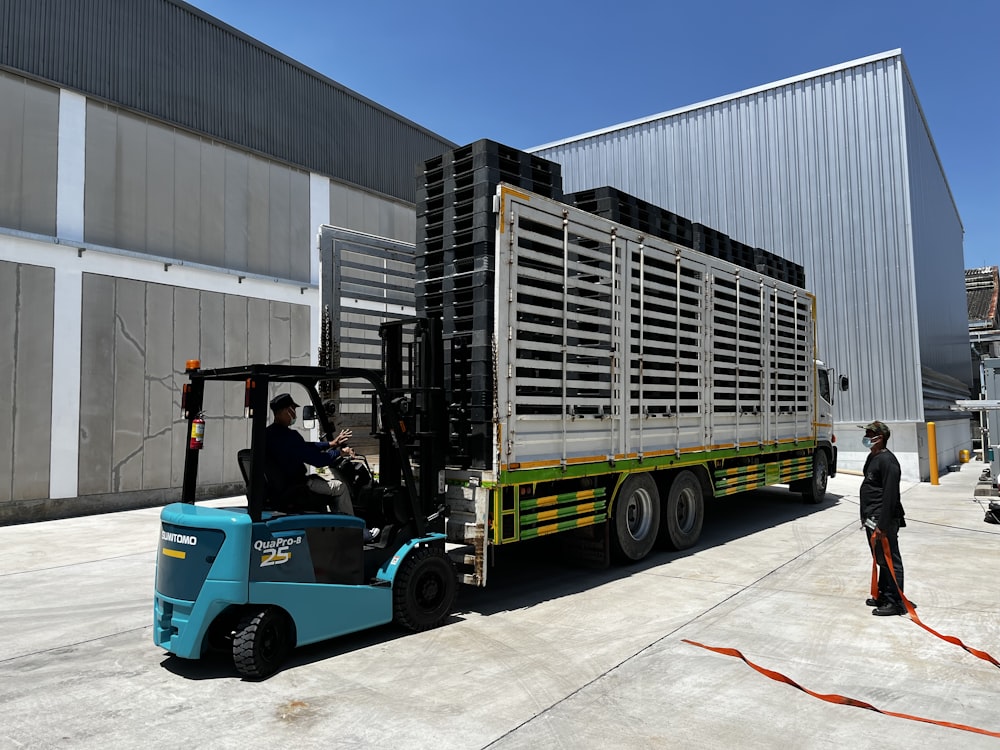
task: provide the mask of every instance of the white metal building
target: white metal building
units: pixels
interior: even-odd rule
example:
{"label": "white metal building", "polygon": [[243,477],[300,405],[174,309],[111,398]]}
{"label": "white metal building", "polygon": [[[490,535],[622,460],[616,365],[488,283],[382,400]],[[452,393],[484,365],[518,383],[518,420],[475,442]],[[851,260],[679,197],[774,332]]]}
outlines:
{"label": "white metal building", "polygon": [[963,226],[901,50],[894,50],[531,149],[536,154],[563,164],[564,191],[571,192],[609,185],[726,233],[738,241],[774,252],[806,267],[806,285],[818,298],[818,346],[820,357],[850,379],[850,390],[837,398],[840,468],[859,469],[866,455],[858,426],[876,418],[889,423],[894,431],[890,446],[899,458],[906,480],[929,477],[928,421],[936,423],[938,466],[955,463],[960,449],[970,447],[969,418],[947,408],[956,398],[968,398],[972,379],[964,281]]}

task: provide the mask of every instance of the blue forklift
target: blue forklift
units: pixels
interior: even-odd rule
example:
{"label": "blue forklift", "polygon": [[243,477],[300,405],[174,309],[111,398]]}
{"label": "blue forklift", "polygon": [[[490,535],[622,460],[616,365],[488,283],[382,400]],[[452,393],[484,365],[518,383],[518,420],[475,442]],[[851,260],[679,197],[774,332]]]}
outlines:
{"label": "blue forklift", "polygon": [[[229,651],[238,674],[251,678],[264,678],[278,670],[293,648],[395,621],[414,632],[439,626],[450,615],[457,587],[457,573],[445,550],[444,451],[448,443],[447,407],[444,401],[440,321],[431,319],[388,322],[381,327],[383,372],[361,369],[259,364],[204,370],[196,360],[189,363],[182,401],[188,429],[181,501],[162,508],[154,600],[154,643],[178,657],[197,660],[220,650]],[[362,380],[371,398],[372,433],[379,445],[378,479],[365,470],[343,473],[351,487],[355,515],[290,510],[269,492],[265,432],[271,386],[296,386],[308,396],[302,419],[315,418],[328,441],[334,434],[322,393],[333,383]],[[203,396],[208,383],[243,383],[246,417],[251,420],[250,445],[236,455],[247,486],[247,507],[217,508],[195,504],[200,450],[204,433]],[[366,542],[365,527],[382,529],[376,542]]]}

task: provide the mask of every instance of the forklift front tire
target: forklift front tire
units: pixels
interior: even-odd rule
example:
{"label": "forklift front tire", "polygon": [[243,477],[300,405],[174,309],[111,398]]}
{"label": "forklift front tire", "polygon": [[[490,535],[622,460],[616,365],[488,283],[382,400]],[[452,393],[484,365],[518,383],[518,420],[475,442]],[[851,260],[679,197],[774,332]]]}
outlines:
{"label": "forklift front tire", "polygon": [[428,547],[422,547],[413,550],[404,561],[396,576],[393,594],[394,619],[400,624],[413,631],[423,631],[440,625],[451,613],[457,586],[457,577],[453,563],[444,551]]}
{"label": "forklift front tire", "polygon": [[292,633],[288,617],[284,611],[276,607],[269,606],[261,609],[249,609],[241,617],[234,633],[232,646],[235,669],[244,677],[261,678],[267,677],[276,672],[288,655],[293,645],[291,641]]}

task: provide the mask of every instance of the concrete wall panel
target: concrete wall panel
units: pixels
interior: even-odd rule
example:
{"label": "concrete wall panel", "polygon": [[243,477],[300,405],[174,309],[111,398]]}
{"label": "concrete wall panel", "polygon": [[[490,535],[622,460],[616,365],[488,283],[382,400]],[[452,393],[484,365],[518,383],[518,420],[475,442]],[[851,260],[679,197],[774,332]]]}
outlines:
{"label": "concrete wall panel", "polygon": [[56,233],[56,187],[59,95],[57,89],[0,71],[0,146],[0,224],[23,231],[52,235]]}
{"label": "concrete wall panel", "polygon": [[174,404],[173,351],[173,322],[174,296],[171,287],[157,284],[149,284],[146,291],[145,340],[146,344],[143,467],[142,484],[144,488],[168,488],[171,484],[171,458],[174,447],[172,423],[178,418],[179,411]]}
{"label": "concrete wall panel", "polygon": [[246,191],[247,189],[247,270],[252,272],[266,274],[268,270],[268,262],[270,255],[270,235],[269,230],[270,166],[264,159],[249,157],[248,162]]}
{"label": "concrete wall panel", "polygon": [[115,188],[117,177],[116,155],[117,149],[117,114],[106,107],[88,102],[86,109],[85,182],[84,189],[85,230],[84,237],[86,241],[101,245],[114,245],[116,241],[117,215]]}
{"label": "concrete wall panel", "polygon": [[273,164],[269,170],[268,229],[268,243],[270,262],[270,273],[282,278],[289,278],[291,274],[291,256],[295,251],[290,245],[291,232],[290,227],[290,172]]}
{"label": "concrete wall panel", "polygon": [[146,319],[145,283],[118,278],[115,283],[114,337],[114,402],[105,405],[113,415],[112,490],[117,492],[142,489],[142,470],[144,437],[146,346],[145,341]]}
{"label": "concrete wall panel", "polygon": [[362,191],[348,189],[346,195],[346,207],[344,228],[354,229],[354,230],[366,232],[371,231],[366,228],[364,218],[364,199]]}
{"label": "concrete wall panel", "polygon": [[[224,392],[218,388],[205,388],[204,409],[206,414],[206,436],[199,467],[199,481],[203,483],[215,483],[223,481],[222,463],[225,458],[224,419],[226,414]],[[205,367],[225,366],[225,360],[225,304],[224,295],[207,292],[200,292],[200,326],[201,342],[199,357]],[[212,436],[207,435],[210,426],[212,430]]]}
{"label": "concrete wall panel", "polygon": [[[199,333],[200,317],[200,295],[198,291],[173,286],[174,302],[173,336],[174,348],[172,353],[176,414],[180,415],[180,395],[183,385],[187,380],[185,373],[185,364],[188,359],[200,359],[200,337]],[[184,458],[183,442],[187,424],[179,419],[173,426],[173,449],[171,459],[171,486],[178,487],[182,485]]]}
{"label": "concrete wall panel", "polygon": [[147,129],[143,121],[136,117],[120,113],[117,119],[116,166],[114,192],[116,199],[114,246],[150,253],[147,243],[147,170]]}
{"label": "concrete wall panel", "polygon": [[0,391],[0,397],[9,409],[10,428],[0,434],[0,502],[48,497],[49,485],[49,448],[51,432],[51,407],[52,345],[54,274],[53,269],[0,261]]}
{"label": "concrete wall panel", "polygon": [[[276,277],[310,280],[310,256],[315,228],[309,226],[309,177],[307,173],[105,105],[88,103],[85,189],[86,241],[139,252]],[[12,151],[5,148],[0,159]]]}
{"label": "concrete wall panel", "polygon": [[287,240],[290,257],[290,267],[289,278],[305,280],[311,278],[311,258],[316,251],[316,234],[319,228],[310,225],[310,180],[309,175],[297,172],[290,172],[289,196],[290,204],[289,236]]}
{"label": "concrete wall panel", "polygon": [[[173,236],[172,255],[178,258],[223,266],[224,255],[221,242],[215,249],[205,246],[202,242],[202,177],[204,170],[202,164],[203,155],[199,140],[190,134],[174,131],[172,135],[174,180],[167,186],[172,192],[173,214],[163,218],[170,221]],[[207,257],[212,249],[216,250],[218,257],[214,259]]]}
{"label": "concrete wall panel", "polygon": [[112,469],[111,452],[114,430],[111,407],[114,399],[115,287],[113,278],[86,273],[83,278],[82,307],[80,438],[79,463],[79,491],[81,495],[112,492],[111,473]]}
{"label": "concrete wall panel", "polygon": [[225,183],[224,216],[225,266],[234,269],[247,269],[248,265],[249,234],[251,230],[248,200],[249,161],[246,155],[227,149],[224,156],[225,166]]}
{"label": "concrete wall panel", "polygon": [[[18,265],[10,262],[0,262],[0,403],[14,404],[16,368],[17,308]],[[12,429],[0,430],[0,503],[11,500],[13,496],[14,444],[15,437]],[[0,75],[0,87],[4,80]]]}
{"label": "concrete wall panel", "polygon": [[[144,185],[146,197],[146,240],[143,247],[148,253],[169,257],[189,257],[192,253],[196,254],[196,248],[175,248],[175,187],[179,182],[176,167],[177,156],[175,150],[177,135],[171,128],[147,122],[141,122],[146,132],[146,180]],[[197,216],[190,217],[177,215],[178,224],[187,223],[197,226]],[[197,190],[197,181],[188,185],[179,185],[182,190]]]}
{"label": "concrete wall panel", "polygon": [[330,201],[329,220],[331,225],[408,242],[416,242],[416,221],[415,208],[411,205],[384,198],[374,194],[331,181],[330,186]]}
{"label": "concrete wall panel", "polygon": [[14,394],[14,458],[13,497],[17,499],[42,498],[49,494],[49,450],[51,434],[51,393],[52,371],[54,269],[20,264],[18,272],[17,306],[16,375]]}
{"label": "concrete wall panel", "polygon": [[288,303],[280,302],[270,302],[269,337],[270,344],[269,361],[275,364],[292,364],[292,354],[290,332],[290,307]]}
{"label": "concrete wall panel", "polygon": [[25,86],[24,129],[24,160],[21,193],[22,206],[21,215],[21,228],[27,231],[50,235],[56,235],[56,198],[57,180],[59,95],[56,89],[27,81]]}
{"label": "concrete wall panel", "polygon": [[[236,460],[236,452],[250,445],[249,436],[249,422],[243,418],[245,390],[242,385],[238,384],[234,387],[228,387],[225,392],[223,439],[224,451],[222,461],[223,482],[237,482],[243,479]],[[230,295],[225,297],[225,348],[224,361],[228,364],[249,363],[248,350],[248,332],[247,299]]]}
{"label": "concrete wall panel", "polygon": [[348,228],[348,215],[347,210],[349,189],[341,183],[330,181],[330,225]]}
{"label": "concrete wall panel", "polygon": [[[200,177],[199,205],[200,227],[198,245],[200,249],[199,256],[203,263],[228,268],[229,239],[226,231],[228,194],[227,187],[228,168],[227,163],[227,150],[218,144],[202,140],[200,144],[200,157],[199,161]],[[233,226],[233,240],[245,246],[245,226]],[[244,268],[244,264],[236,264],[233,268]]]}
{"label": "concrete wall panel", "polygon": [[310,333],[311,329],[312,309],[306,305],[289,305],[290,321],[291,365],[309,365],[311,352],[312,342]]}
{"label": "concrete wall panel", "polygon": [[0,224],[21,229],[21,188],[24,159],[24,112],[25,106],[24,95],[25,79],[0,72],[0,101],[4,101],[4,106],[0,108],[0,189]]}
{"label": "concrete wall panel", "polygon": [[247,337],[247,360],[251,363],[265,363],[272,362],[271,355],[270,303],[266,300],[254,299],[248,299],[247,306],[248,332]]}

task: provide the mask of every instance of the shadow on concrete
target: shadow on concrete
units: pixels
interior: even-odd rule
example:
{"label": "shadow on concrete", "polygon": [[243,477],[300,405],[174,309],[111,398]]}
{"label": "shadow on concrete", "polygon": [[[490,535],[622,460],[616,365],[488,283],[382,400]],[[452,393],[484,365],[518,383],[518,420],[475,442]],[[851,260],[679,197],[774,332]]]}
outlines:
{"label": "shadow on concrete", "polygon": [[578,593],[614,580],[660,566],[710,548],[838,506],[843,496],[829,493],[821,504],[804,503],[799,495],[781,487],[770,487],[713,501],[707,504],[701,538],[694,547],[681,551],[655,550],[643,561],[636,563],[612,563],[609,568],[594,569],[566,555],[557,537],[549,537],[498,549],[495,565],[490,569],[487,588],[483,589],[462,588],[462,599],[456,605],[456,612],[472,612],[483,615],[527,607],[549,600]]}
{"label": "shadow on concrete", "polygon": [[[462,620],[464,612],[486,616],[505,611],[525,608],[550,600],[572,595],[670,562],[839,505],[842,496],[828,493],[823,503],[805,504],[799,495],[780,487],[770,487],[707,503],[701,540],[689,550],[669,551],[655,549],[644,561],[595,569],[566,554],[564,546],[556,536],[541,538],[497,549],[495,564],[490,570],[487,588],[460,586],[453,614],[442,627]],[[283,666],[282,671],[386,643],[410,633],[393,623],[294,649]],[[200,680],[239,677],[229,654],[219,651],[195,661],[168,656],[161,662],[163,668],[185,679]]]}
{"label": "shadow on concrete", "polygon": [[[390,623],[355,633],[345,635],[294,649],[276,674],[302,666],[329,659],[355,651],[387,643],[410,634],[405,628]],[[164,669],[182,678],[194,681],[235,678],[250,682],[262,681],[256,678],[242,678],[235,669],[231,655],[218,649],[197,660],[190,660],[168,655],[160,663]],[[445,627],[462,619],[460,615],[452,614],[441,627]]]}

